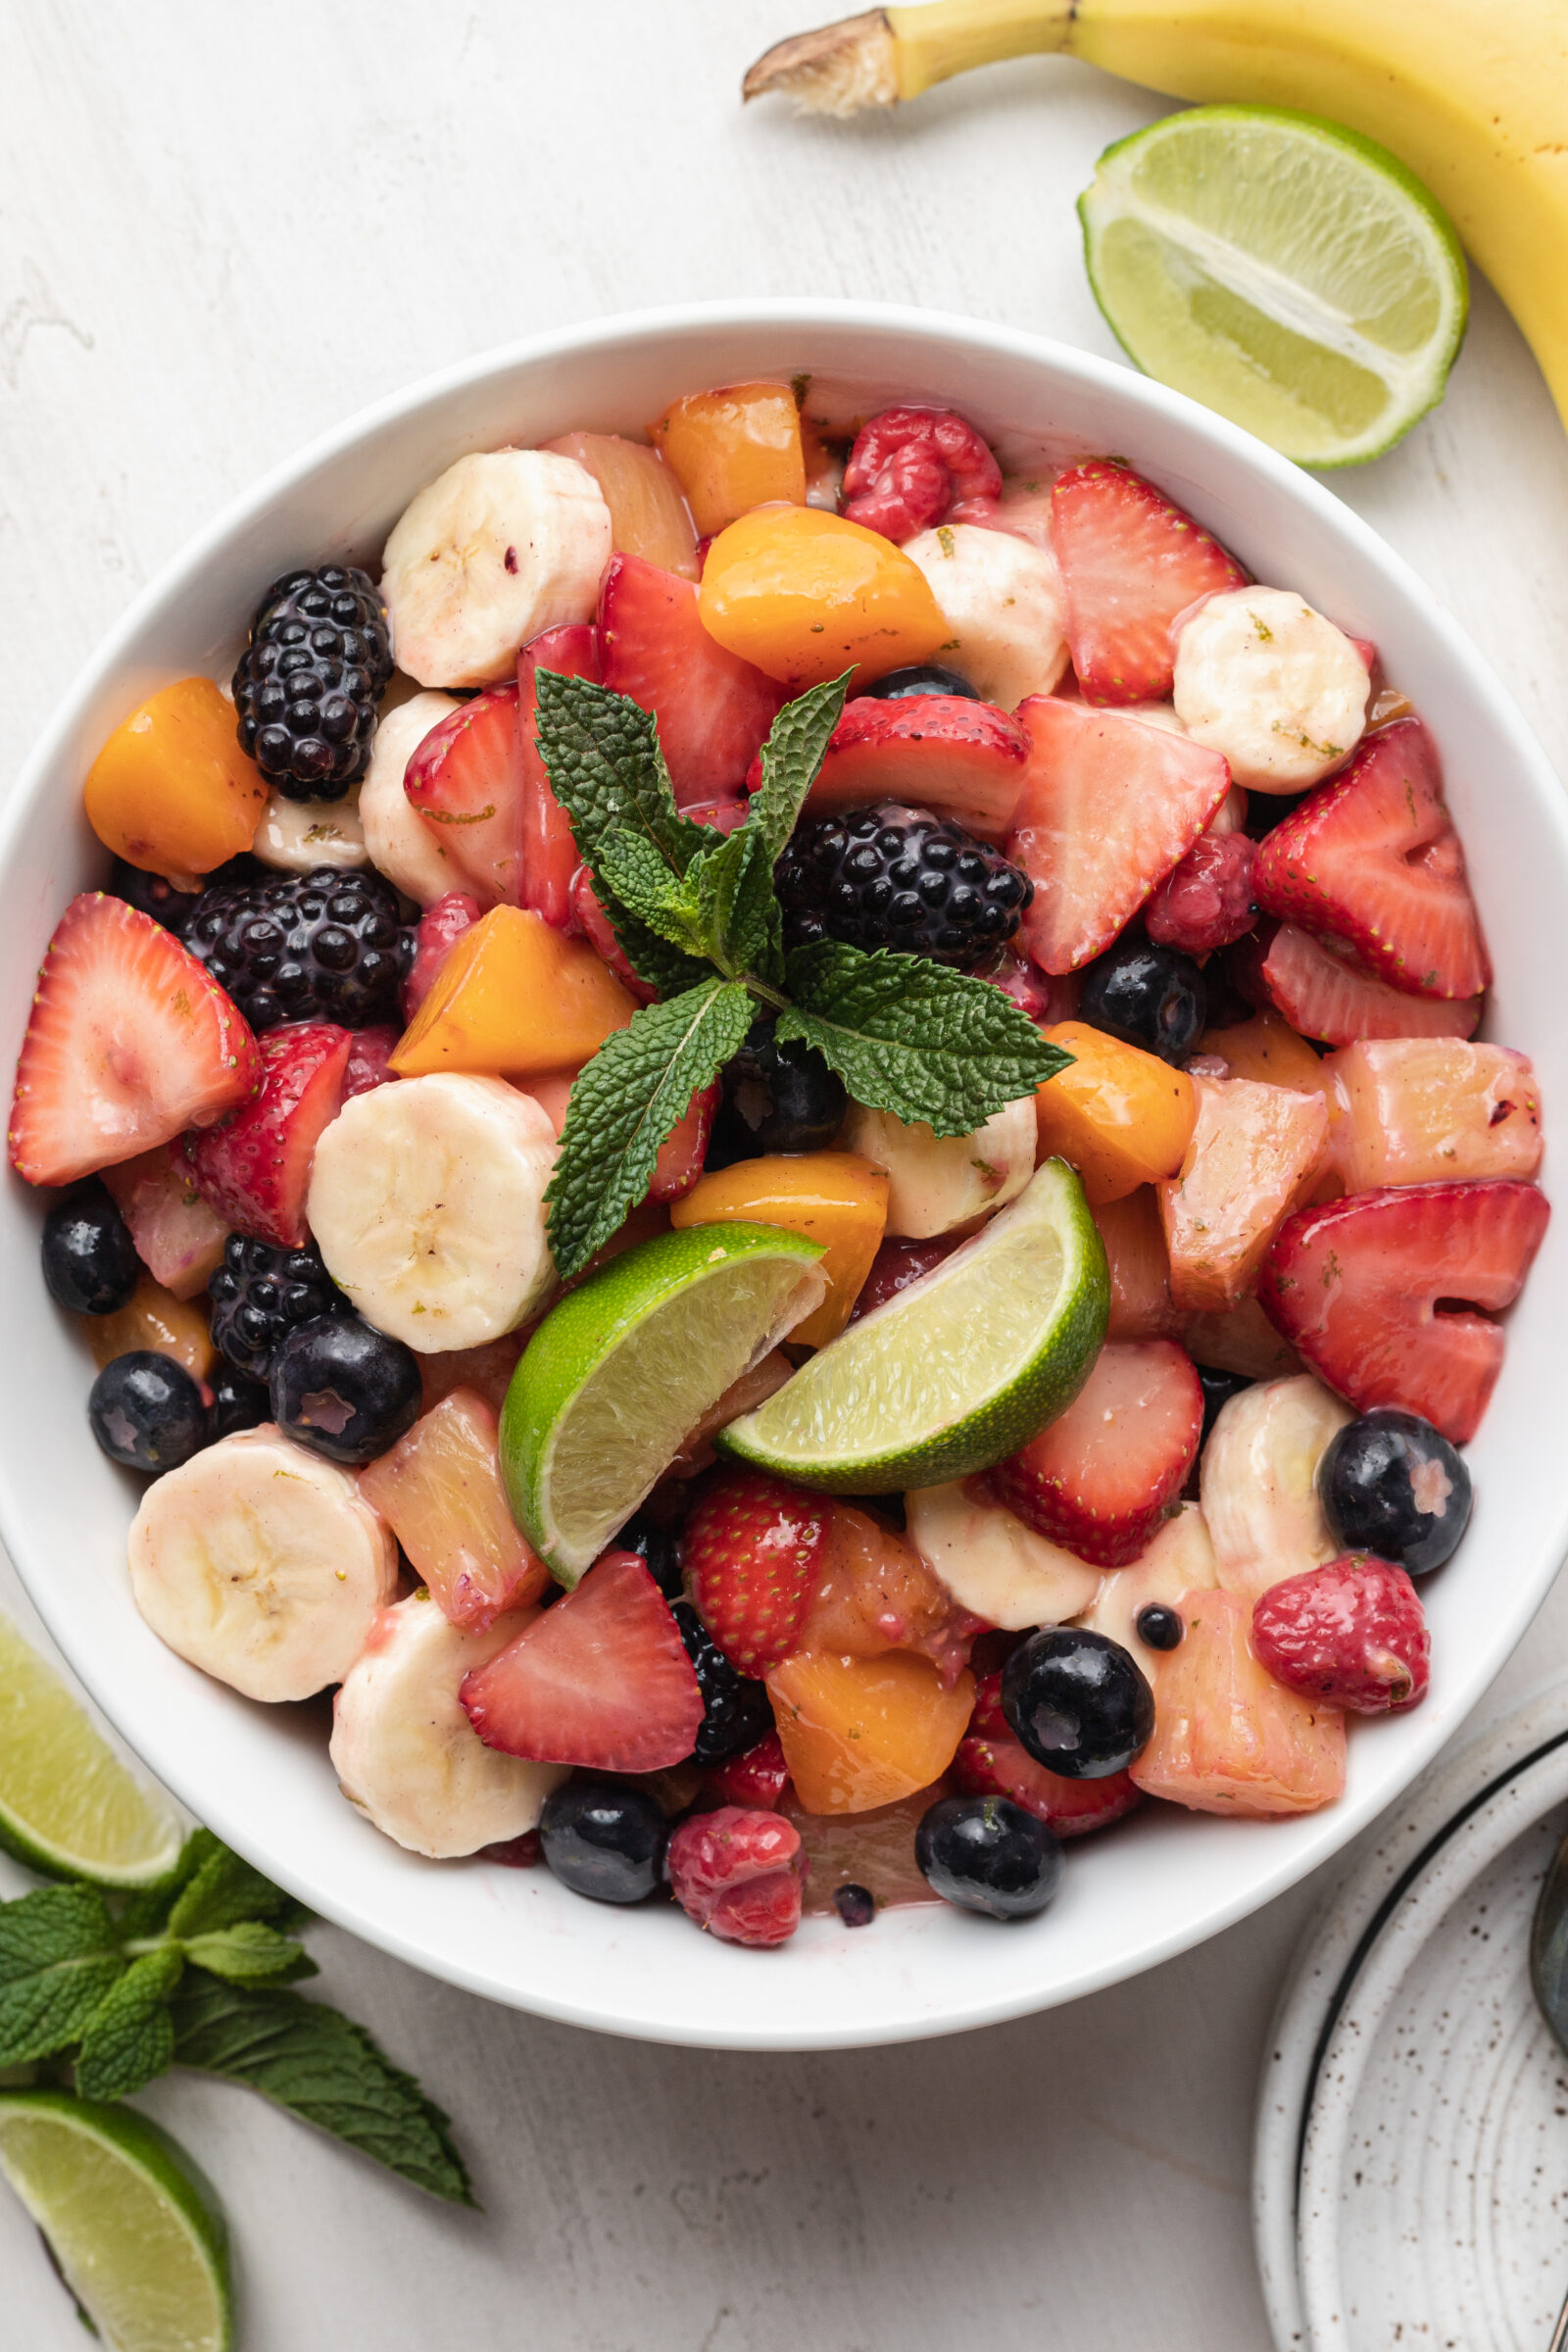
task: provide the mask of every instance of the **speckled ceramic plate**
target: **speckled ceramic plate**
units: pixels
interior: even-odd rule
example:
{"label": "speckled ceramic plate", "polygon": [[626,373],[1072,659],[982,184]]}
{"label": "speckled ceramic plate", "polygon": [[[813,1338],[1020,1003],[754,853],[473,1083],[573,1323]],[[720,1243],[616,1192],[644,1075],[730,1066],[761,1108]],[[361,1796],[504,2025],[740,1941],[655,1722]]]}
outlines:
{"label": "speckled ceramic plate", "polygon": [[1529,1930],[1543,1876],[1568,1822],[1568,1676],[1558,1676],[1417,1785],[1409,1805],[1337,1888],[1283,1998],[1262,2082],[1254,2168],[1254,2225],[1265,2292],[1278,2352],[1387,2352],[1404,2344],[1450,2352],[1543,2352],[1568,2282],[1568,2068],[1533,2001],[1528,1970]]}

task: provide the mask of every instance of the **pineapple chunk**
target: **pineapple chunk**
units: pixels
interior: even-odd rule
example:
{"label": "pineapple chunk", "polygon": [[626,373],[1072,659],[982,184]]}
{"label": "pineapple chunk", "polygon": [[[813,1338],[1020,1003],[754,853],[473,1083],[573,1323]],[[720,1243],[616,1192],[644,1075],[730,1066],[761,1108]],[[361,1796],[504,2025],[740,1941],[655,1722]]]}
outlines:
{"label": "pineapple chunk", "polygon": [[1250,1080],[1196,1077],[1193,1082],[1197,1102],[1197,1123],[1180,1172],[1157,1187],[1171,1264],[1171,1296],[1178,1308],[1201,1312],[1231,1307],[1253,1289],[1260,1264],[1285,1217],[1311,1187],[1325,1152],[1329,1112],[1322,1097]]}
{"label": "pineapple chunk", "polygon": [[1323,1065],[1334,1086],[1333,1153],[1347,1192],[1456,1178],[1534,1178],[1543,1150],[1540,1098],[1532,1063],[1525,1055],[1501,1047],[1446,1037],[1363,1040],[1335,1052]]}
{"label": "pineapple chunk", "polygon": [[1131,1767],[1131,1779],[1147,1793],[1207,1813],[1267,1817],[1310,1812],[1338,1799],[1345,1786],[1346,1739],[1343,1711],[1296,1692],[1273,1680],[1256,1658],[1250,1640],[1250,1604],[1236,1593],[1217,1589],[1189,1595],[1184,1641],[1160,1661],[1155,1686],[1155,1727],[1152,1739]]}

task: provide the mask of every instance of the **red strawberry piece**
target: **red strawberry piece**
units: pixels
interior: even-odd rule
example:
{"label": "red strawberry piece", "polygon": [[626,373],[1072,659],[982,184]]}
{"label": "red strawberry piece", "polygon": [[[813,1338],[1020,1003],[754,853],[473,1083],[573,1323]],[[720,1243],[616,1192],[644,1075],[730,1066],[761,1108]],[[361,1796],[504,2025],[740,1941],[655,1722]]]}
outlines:
{"label": "red strawberry piece", "polygon": [[1030,741],[1029,764],[1006,850],[1035,882],[1035,898],[1023,916],[1021,938],[1030,956],[1048,973],[1060,975],[1081,967],[1110,944],[1154,888],[1182,861],[1221,805],[1230,786],[1225,759],[1184,737],[1123,714],[1054,696],[1026,698],[1017,715]]}
{"label": "red strawberry piece", "polygon": [[249,1025],[227,995],[164,926],[117,897],[86,893],[70,903],[45,951],[18,1064],[9,1136],[11,1159],[20,1175],[34,1185],[60,1185],[159,1147],[192,1127],[205,1128],[248,1100],[262,1080],[261,1054]]}
{"label": "red strawberry piece", "polygon": [[701,624],[696,585],[634,555],[614,554],[607,564],[601,585],[599,630],[604,684],[655,713],[662,748],[679,806],[735,791],[785,700],[785,690],[747,662],[720,647]]}
{"label": "red strawberry piece", "polygon": [[580,864],[571,882],[570,901],[572,922],[641,1005],[654,1002],[657,993],[635,973],[598,898],[589,866]]}
{"label": "red strawberry piece", "polygon": [[996,1497],[1032,1528],[1097,1565],[1117,1568],[1138,1557],[1183,1488],[1197,1455],[1202,1428],[1202,1393],[1197,1371],[1182,1348],[1169,1340],[1106,1344],[1073,1403],[1039,1435],[990,1473]]}
{"label": "red strawberry piece", "polygon": [[1411,715],[1380,729],[1364,742],[1343,773],[1315,790],[1259,843],[1252,885],[1259,907],[1315,934],[1325,934],[1353,954],[1361,965],[1399,990],[1447,1001],[1477,996],[1491,983],[1491,967],[1466,874],[1462,848],[1444,798],[1437,750],[1422,720]]}
{"label": "red strawberry piece", "polygon": [[1245,938],[1228,964],[1233,984],[1255,1004],[1275,1006],[1300,1035],[1338,1046],[1371,1038],[1447,1036],[1469,1039],[1477,1026],[1482,1009],[1480,997],[1461,1001],[1414,996],[1393,987],[1293,924],[1267,925]]}
{"label": "red strawberry piece", "polygon": [[522,786],[519,903],[558,929],[567,929],[570,919],[570,886],[580,858],[567,816],[556,799],[537,741],[537,671],[541,667],[560,674],[602,682],[597,630],[590,624],[564,624],[546,631],[521,649],[517,661],[519,740]]}
{"label": "red strawberry piece", "polygon": [[1251,1645],[1266,1670],[1285,1687],[1362,1715],[1410,1710],[1425,1697],[1430,1678],[1430,1639],[1417,1590],[1403,1568],[1366,1554],[1350,1553],[1321,1567],[1286,1579],[1266,1590],[1253,1604]]}
{"label": "red strawberry piece", "polygon": [[661,1146],[647,1198],[660,1202],[681,1199],[694,1188],[703,1170],[720,1092],[717,1082],[694,1094],[688,1109]]}
{"label": "red strawberry piece", "polygon": [[1002,1673],[1000,1668],[977,1677],[975,1696],[969,1727],[969,1737],[990,1740],[1010,1739],[1012,1735],[1002,1707],[1001,1692]]}
{"label": "red strawberry piece", "polygon": [[1059,1008],[1058,984],[1025,956],[1005,948],[1000,954],[994,965],[979,975],[998,988],[1039,1024],[1053,1024],[1071,1015]]}
{"label": "red strawberry piece", "polygon": [[726,795],[687,804],[682,812],[690,821],[710,827],[727,836],[745,822],[749,812],[749,801],[736,795]]}
{"label": "red strawberry piece", "polygon": [[437,723],[412,754],[405,770],[405,791],[411,803],[431,825],[461,878],[486,909],[498,904],[519,905],[521,888],[524,777],[518,719],[519,698],[515,683],[487,688]]}
{"label": "red strawberry piece", "polygon": [[1067,635],[1073,667],[1085,698],[1091,703],[1119,705],[1169,700],[1173,678],[1172,624],[1187,608],[1213,593],[1246,584],[1248,573],[1195,519],[1120,461],[1097,457],[1065,469],[1053,485],[1053,540],[1068,602]]}
{"label": "red strawberry piece", "polygon": [[1206,955],[1245,936],[1257,922],[1252,876],[1256,847],[1243,831],[1203,834],[1155,891],[1145,908],[1145,927],[1151,940],[1194,956]]}
{"label": "red strawberry piece", "polygon": [[704,1788],[722,1804],[760,1810],[778,1810],[789,1785],[789,1771],[777,1734],[772,1731],[752,1748],[705,1771]]}
{"label": "red strawberry piece", "polygon": [[612,1549],[602,1554],[575,1589],[537,1618],[496,1656],[466,1676],[459,1693],[475,1731],[488,1745],[525,1758],[621,1772],[657,1771],[688,1757],[704,1718],[703,1697],[674,1619],[643,1560],[634,1552]]}
{"label": "red strawberry piece", "polygon": [[[813,814],[892,799],[947,816],[985,838],[1003,840],[1010,827],[1025,781],[1030,745],[1017,720],[995,707],[960,697],[915,696],[889,701],[863,696],[848,704],[834,731],[807,806]],[[747,780],[755,787],[760,768]]]}
{"label": "red strawberry piece", "polygon": [[831,1507],[821,1497],[756,1470],[725,1471],[703,1494],[686,1519],[681,1552],[687,1589],[714,1642],[743,1674],[760,1678],[793,1651],[818,1579],[829,1531]]}
{"label": "red strawberry piece", "polygon": [[389,1025],[377,1025],[352,1033],[349,1055],[345,1066],[341,1100],[345,1102],[389,1081],[389,1059],[399,1041],[399,1032]]}
{"label": "red strawberry piece", "polygon": [[946,519],[966,520],[954,507],[977,500],[988,513],[1002,493],[1002,470],[983,437],[965,419],[949,410],[896,407],[871,417],[856,438],[844,474],[842,512],[849,519],[900,543]]}
{"label": "red strawberry piece", "polygon": [[461,936],[479,919],[483,910],[477,898],[465,893],[451,892],[433,903],[421,915],[416,928],[415,956],[402,988],[402,1005],[405,1021],[411,1021],[429,991],[450,949]]}
{"label": "red strawberry piece", "polygon": [[187,1152],[196,1186],[205,1200],[237,1230],[281,1249],[301,1249],[308,1238],[305,1204],[314,1153],[318,1138],[340,1109],[352,1040],[351,1032],[329,1023],[298,1023],[271,1028],[261,1040],[263,1078],[260,1092],[224,1124],[188,1139]]}
{"label": "red strawberry piece", "polygon": [[801,1917],[804,1869],[799,1831],[777,1812],[727,1806],[687,1817],[672,1834],[667,1852],[667,1873],[673,1896],[696,1923],[722,1939],[760,1948],[781,1944],[795,1932]]}
{"label": "red strawberry piece", "polygon": [[1098,1780],[1073,1780],[1058,1776],[1035,1760],[1004,1727],[1000,1735],[968,1736],[959,1743],[952,1769],[959,1789],[973,1795],[1004,1795],[1046,1823],[1063,1838],[1089,1834],[1126,1816],[1141,1802],[1141,1792],[1125,1771]]}
{"label": "red strawberry piece", "polygon": [[1285,1221],[1264,1263],[1257,1296],[1268,1318],[1317,1374],[1360,1411],[1391,1405],[1422,1415],[1457,1446],[1475,1436],[1500,1369],[1506,1341],[1494,1317],[1516,1298],[1545,1232],[1550,1208],[1537,1188],[1520,1180],[1498,1179],[1444,1182],[1373,1190],[1297,1212]]}
{"label": "red strawberry piece", "polygon": [[946,1236],[926,1241],[894,1241],[881,1243],[855,1302],[850,1320],[855,1322],[931,1272],[958,1246],[958,1238]]}

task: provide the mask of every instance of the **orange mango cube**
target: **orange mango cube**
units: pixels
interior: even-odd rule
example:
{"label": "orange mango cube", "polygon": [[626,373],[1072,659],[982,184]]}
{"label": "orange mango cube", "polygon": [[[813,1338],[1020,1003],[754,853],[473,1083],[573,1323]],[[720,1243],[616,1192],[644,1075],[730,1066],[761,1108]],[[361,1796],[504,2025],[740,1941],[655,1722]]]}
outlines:
{"label": "orange mango cube", "polygon": [[114,730],[93,762],[84,785],[85,813],[97,837],[113,852],[140,869],[189,881],[250,848],[270,796],[268,785],[237,740],[235,710],[211,678],[197,676],[178,681],[150,696]]}
{"label": "orange mango cube", "polygon": [[1091,1206],[1117,1200],[1144,1185],[1174,1175],[1188,1152],[1197,1114],[1192,1078],[1156,1057],[1075,1019],[1046,1028],[1045,1038],[1074,1055],[1073,1063],[1037,1090],[1036,1108],[1040,1158],[1058,1154],[1079,1171]]}
{"label": "orange mango cube", "polygon": [[1327,1093],[1330,1088],[1328,1064],[1275,1008],[1268,1007],[1241,1025],[1204,1032],[1196,1051],[1204,1055],[1218,1055],[1228,1063],[1228,1075],[1302,1091]]}
{"label": "orange mango cube", "polygon": [[771,1154],[703,1175],[690,1192],[670,1205],[670,1223],[676,1229],[712,1222],[743,1221],[778,1226],[823,1244],[821,1267],[829,1282],[823,1303],[790,1333],[791,1343],[820,1348],[844,1329],[882,1240],[887,1218],[889,1180],[887,1173],[857,1153],[827,1151],[793,1155]]}
{"label": "orange mango cube", "polygon": [[1251,1602],[1235,1593],[1215,1588],[1190,1592],[1178,1603],[1186,1630],[1180,1644],[1161,1659],[1154,1679],[1155,1728],[1152,1740],[1131,1766],[1131,1779],[1144,1792],[1200,1811],[1257,1818],[1310,1812],[1337,1800],[1345,1787],[1346,1737],[1343,1711],[1277,1684],[1255,1657],[1250,1639]]}
{"label": "orange mango cube", "polygon": [[1160,1208],[1170,1256],[1172,1299],[1179,1308],[1196,1312],[1224,1311],[1252,1291],[1261,1262],[1286,1216],[1311,1190],[1327,1147],[1329,1116],[1324,1097],[1250,1080],[1195,1078],[1198,1117],[1180,1173],[1159,1186]]}
{"label": "orange mango cube", "polygon": [[951,629],[920,568],[894,542],[832,513],[803,506],[773,505],[759,508],[720,532],[709,550],[699,596],[699,617],[714,641],[796,692],[855,667],[860,685],[896,667],[928,660],[951,638]]}
{"label": "orange mango cube", "polygon": [[716,534],[753,508],[775,501],[804,505],[807,483],[802,431],[795,394],[787,384],[760,380],[680,397],[650,429],[650,438],[678,480],[700,534]]}
{"label": "orange mango cube", "polygon": [[678,480],[655,450],[617,435],[573,431],[542,446],[572,459],[594,476],[611,514],[612,551],[637,556],[664,570],[696,582],[699,576],[696,530]]}
{"label": "orange mango cube", "polygon": [[585,1062],[610,1034],[630,1024],[635,1001],[585,941],[564,937],[532,911],[498,905],[460,937],[448,953],[429,991],[391,1056],[390,1067],[401,1077],[459,1071],[522,1079]]}
{"label": "orange mango cube", "polygon": [[1524,1054],[1498,1046],[1446,1038],[1368,1039],[1339,1050],[1322,1064],[1333,1086],[1333,1152],[1347,1192],[1456,1178],[1534,1178],[1543,1152],[1540,1096],[1532,1064]]}
{"label": "orange mango cube", "polygon": [[870,1513],[835,1499],[827,1500],[828,1524],[818,1583],[799,1631],[800,1649],[863,1660],[895,1650],[920,1650],[930,1657],[943,1650],[964,1612],[911,1541]]}
{"label": "orange mango cube", "polygon": [[141,1275],[129,1303],[108,1316],[83,1317],[94,1361],[100,1370],[122,1354],[144,1350],[163,1354],[181,1364],[198,1383],[209,1381],[219,1358],[210,1335],[206,1304],[177,1298],[147,1274]]}
{"label": "orange mango cube", "polygon": [[1097,1204],[1092,1212],[1106,1252],[1110,1286],[1110,1303],[1106,1339],[1112,1341],[1178,1337],[1183,1320],[1171,1298],[1169,1258],[1156,1196],[1152,1186],[1145,1185],[1115,1200]]}
{"label": "orange mango cube", "polygon": [[451,1623],[482,1633],[503,1613],[527,1607],[537,1600],[548,1580],[548,1570],[515,1524],[505,1497],[498,1459],[498,1414],[492,1405],[472,1389],[459,1387],[423,1415],[392,1448],[360,1473],[360,1493],[387,1521],[407,1556]]}
{"label": "orange mango cube", "polygon": [[765,1679],[781,1742],[800,1802],[811,1814],[860,1813],[896,1802],[934,1782],[947,1769],[966,1729],[973,1704],[974,1679],[964,1670],[951,1690],[944,1690],[935,1665],[909,1652],[896,1651],[868,1660],[803,1651],[781,1662]]}

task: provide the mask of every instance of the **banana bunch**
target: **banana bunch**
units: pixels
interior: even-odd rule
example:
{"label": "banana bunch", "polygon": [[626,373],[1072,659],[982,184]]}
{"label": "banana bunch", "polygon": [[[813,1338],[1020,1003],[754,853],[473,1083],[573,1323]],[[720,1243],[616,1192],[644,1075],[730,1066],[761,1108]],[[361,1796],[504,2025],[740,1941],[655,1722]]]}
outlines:
{"label": "banana bunch", "polygon": [[1025,54],[1064,53],[1163,93],[1190,100],[1285,107],[1338,121],[1388,147],[1436,196],[1525,332],[1566,422],[1568,417],[1568,9],[1563,0],[1516,0],[1504,11],[1484,0],[935,0],[933,5],[881,8],[784,41],[766,53],[744,78],[745,97],[784,91],[809,111],[843,116],[914,98],[935,83],[971,68]]}

